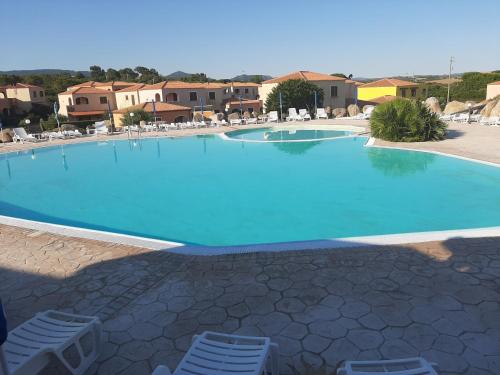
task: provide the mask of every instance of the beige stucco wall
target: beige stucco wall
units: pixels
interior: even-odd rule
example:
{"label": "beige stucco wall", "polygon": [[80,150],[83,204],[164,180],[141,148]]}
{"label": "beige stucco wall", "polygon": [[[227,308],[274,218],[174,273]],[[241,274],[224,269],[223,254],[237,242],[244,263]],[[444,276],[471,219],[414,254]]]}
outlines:
{"label": "beige stucco wall", "polygon": [[139,92],[137,91],[130,91],[128,92],[116,92],[115,95],[117,109],[127,108],[128,107],[139,104],[140,103],[139,98]]}
{"label": "beige stucco wall", "polygon": [[45,95],[45,90],[42,88],[19,88],[13,87],[11,88],[6,88],[6,92],[7,98],[12,99],[14,105],[17,111],[24,111],[26,112],[32,109],[32,103],[43,104],[49,104]]}
{"label": "beige stucco wall", "polygon": [[[102,90],[102,93],[81,94],[77,93],[68,95],[66,94],[59,94],[58,97],[60,106],[58,111],[60,115],[68,116],[68,112],[76,112],[99,111],[108,111],[108,103],[100,104],[100,97],[106,97],[109,102],[111,110],[117,109],[116,104],[115,96],[113,92]],[[76,104],[76,100],[81,97],[85,97],[89,100],[89,104]],[[68,110],[68,107],[71,107],[71,110]]]}
{"label": "beige stucco wall", "polygon": [[259,88],[258,93],[259,91],[259,97],[261,101],[262,99],[263,105],[264,112],[266,110],[265,105],[266,100],[273,88],[277,86],[279,84],[277,83],[272,83],[268,84],[262,84]]}
{"label": "beige stucco wall", "polygon": [[164,97],[163,94],[162,89],[155,89],[153,90],[141,90],[139,91],[139,95],[140,103],[150,102],[154,100],[157,101],[156,94],[159,94],[159,101],[164,101]]}
{"label": "beige stucco wall", "polygon": [[500,84],[496,84],[496,85],[489,84],[488,86],[487,84],[487,90],[486,99],[492,99],[500,95]]}

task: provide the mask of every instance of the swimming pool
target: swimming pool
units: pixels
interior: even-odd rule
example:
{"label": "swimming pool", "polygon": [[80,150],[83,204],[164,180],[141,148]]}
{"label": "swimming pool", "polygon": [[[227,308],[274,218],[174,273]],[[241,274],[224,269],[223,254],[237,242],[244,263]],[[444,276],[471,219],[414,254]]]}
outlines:
{"label": "swimming pool", "polygon": [[225,134],[228,138],[233,139],[249,141],[278,142],[289,141],[289,142],[298,141],[310,141],[339,138],[352,135],[354,131],[340,130],[308,129],[298,129],[294,128],[290,129],[272,128],[265,128],[263,129],[243,129],[226,132]]}
{"label": "swimming pool", "polygon": [[312,240],[384,234],[500,226],[500,168],[428,153],[364,147],[367,137],[349,137],[326,141],[261,143],[226,141],[217,136],[196,137],[145,139],[139,141],[91,142],[59,147],[52,147],[16,154],[0,154],[0,214],[19,218],[202,245],[216,246]]}

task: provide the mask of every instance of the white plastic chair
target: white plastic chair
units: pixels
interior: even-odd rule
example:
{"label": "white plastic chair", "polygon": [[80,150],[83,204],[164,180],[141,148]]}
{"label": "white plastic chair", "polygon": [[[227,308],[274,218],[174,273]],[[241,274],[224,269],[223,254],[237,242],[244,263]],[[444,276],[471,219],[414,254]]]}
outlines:
{"label": "white plastic chair", "polygon": [[311,120],[311,116],[310,115],[307,111],[307,109],[299,109],[299,116],[304,120]]}
{"label": "white plastic chair", "polygon": [[[207,331],[198,336],[194,336],[192,345],[179,364],[173,375],[190,375],[194,374],[213,375],[221,375],[225,374],[230,375],[236,374],[243,375],[264,375],[268,369],[266,369],[266,365],[270,364],[272,375],[279,375],[279,352],[278,345],[271,342],[269,338],[265,337],[260,337],[242,336],[217,333]],[[169,369],[164,366],[160,366],[154,370],[153,375],[172,375]]]}
{"label": "white plastic chair", "polygon": [[52,355],[59,359],[71,374],[80,375],[84,373],[96,359],[101,348],[102,329],[100,320],[96,317],[77,315],[50,310],[41,313],[9,332],[7,340],[0,348],[0,363],[0,368],[7,368],[7,375],[30,375],[38,373],[49,363]]}
{"label": "white plastic chair", "polygon": [[393,360],[361,361],[347,361],[343,367],[337,370],[337,375],[378,375],[382,374],[401,375],[438,375],[433,367],[437,367],[437,364],[432,364],[420,357],[412,358]]}
{"label": "white plastic chair", "polygon": [[289,108],[288,111],[288,117],[285,119],[288,121],[303,121],[304,119],[300,116],[297,113],[296,108]]}
{"label": "white plastic chair", "polygon": [[269,122],[278,122],[278,118],[279,119],[277,111],[271,111],[270,113],[269,111],[269,116],[267,120]]}
{"label": "white plastic chair", "polygon": [[322,119],[320,118],[328,119],[328,116],[324,108],[317,108],[316,116],[316,119]]}

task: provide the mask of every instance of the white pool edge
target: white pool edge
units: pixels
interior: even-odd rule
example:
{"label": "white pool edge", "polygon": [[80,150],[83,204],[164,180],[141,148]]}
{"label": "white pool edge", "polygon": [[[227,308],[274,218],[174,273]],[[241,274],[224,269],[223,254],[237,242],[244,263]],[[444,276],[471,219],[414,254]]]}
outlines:
{"label": "white pool edge", "polygon": [[160,240],[156,239],[104,231],[62,225],[24,219],[16,218],[8,216],[0,215],[0,224],[2,224],[59,235],[100,241],[118,244],[145,248],[152,250],[162,250],[180,246],[185,244],[176,242]]}
{"label": "white pool edge", "polygon": [[136,236],[69,226],[41,222],[0,215],[0,224],[23,228],[57,235],[101,241],[114,244],[138,247],[154,250],[163,250],[178,254],[207,256],[216,255],[237,254],[263,252],[297,251],[306,250],[335,249],[347,248],[391,245],[396,245],[434,241],[444,241],[452,239],[463,238],[500,237],[500,227],[491,227],[467,229],[406,233],[339,238],[319,240],[298,241],[230,246],[209,246],[184,244],[179,242],[168,241]]}
{"label": "white pool edge", "polygon": [[375,148],[390,149],[406,151],[411,151],[424,153],[428,153],[443,156],[450,157],[458,159],[477,163],[486,165],[500,168],[500,164],[479,159],[471,158],[454,154],[446,153],[438,151],[430,150],[425,150],[413,148],[400,147],[394,146],[384,146],[375,144],[377,138],[370,137],[366,143],[365,143],[364,147]]}

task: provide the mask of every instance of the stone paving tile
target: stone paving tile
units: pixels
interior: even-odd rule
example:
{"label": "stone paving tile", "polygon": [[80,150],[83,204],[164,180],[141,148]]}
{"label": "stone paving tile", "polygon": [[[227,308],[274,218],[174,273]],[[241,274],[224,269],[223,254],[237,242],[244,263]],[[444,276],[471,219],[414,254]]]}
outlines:
{"label": "stone paving tile", "polygon": [[[421,356],[440,364],[441,374],[500,374],[500,238],[486,238],[360,249],[310,251],[287,253],[245,254],[210,257],[185,256],[58,236],[0,225],[0,293],[6,308],[11,329],[36,313],[49,308],[78,313],[98,315],[103,321],[105,343],[100,357],[86,375],[115,374],[147,375],[160,363],[175,368],[190,344],[193,335],[207,330],[250,335],[266,335],[280,345],[282,374],[291,374],[291,367],[301,370],[306,366],[326,366],[330,371],[345,359],[373,359]],[[57,366],[53,366],[48,373],[58,374]]]}

